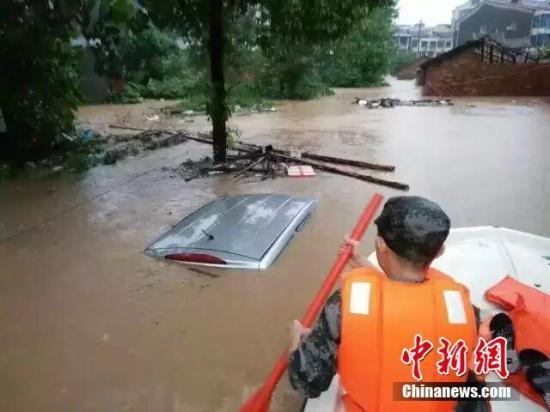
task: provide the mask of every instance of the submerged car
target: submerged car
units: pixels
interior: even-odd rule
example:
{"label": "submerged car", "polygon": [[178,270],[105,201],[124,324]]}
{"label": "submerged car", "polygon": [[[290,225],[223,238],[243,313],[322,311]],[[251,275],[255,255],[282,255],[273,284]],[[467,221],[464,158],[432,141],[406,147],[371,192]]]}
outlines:
{"label": "submerged car", "polygon": [[280,194],[252,194],[226,197],[209,203],[186,217],[148,246],[145,252],[151,256],[190,264],[230,268],[265,269],[273,262],[296,233],[304,226],[316,203],[316,199]]}

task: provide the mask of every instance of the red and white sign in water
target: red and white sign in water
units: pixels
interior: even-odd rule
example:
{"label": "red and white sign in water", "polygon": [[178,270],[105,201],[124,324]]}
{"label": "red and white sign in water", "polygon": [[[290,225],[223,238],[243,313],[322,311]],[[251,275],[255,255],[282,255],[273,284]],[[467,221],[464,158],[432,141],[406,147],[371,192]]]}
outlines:
{"label": "red and white sign in water", "polygon": [[287,172],[289,177],[311,177],[315,176],[315,172],[311,166],[307,165],[293,165],[295,166],[290,166],[287,168]]}

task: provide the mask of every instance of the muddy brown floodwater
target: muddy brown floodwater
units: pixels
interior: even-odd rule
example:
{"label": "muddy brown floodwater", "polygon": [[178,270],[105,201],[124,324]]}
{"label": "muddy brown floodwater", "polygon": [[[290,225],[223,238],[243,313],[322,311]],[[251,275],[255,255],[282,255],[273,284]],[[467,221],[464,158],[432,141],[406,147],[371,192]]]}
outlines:
{"label": "muddy brown floodwater", "polygon": [[[198,179],[188,183],[168,176],[160,167],[176,165],[187,157],[208,154],[209,148],[195,143],[187,143],[89,171],[85,176],[64,175],[25,177],[0,185],[0,411],[237,411],[241,402],[262,381],[287,340],[287,325],[291,319],[301,316],[336,254],[339,241],[351,227],[371,194],[378,190],[388,196],[401,193],[344,177],[319,173],[316,178],[268,180],[262,183],[235,184],[230,177]],[[457,99],[455,107],[407,107],[372,110],[349,104],[356,96],[414,98],[418,93],[411,82],[393,81],[390,88],[337,90],[336,95],[314,101],[284,103],[276,113],[236,117],[231,122],[241,130],[244,141],[267,143],[397,165],[393,178],[410,184],[412,193],[434,198],[447,210],[455,226],[494,224],[550,236],[550,102],[535,98]],[[284,192],[318,197],[320,203],[311,220],[271,268],[263,272],[211,270],[219,278],[196,273],[183,266],[147,258],[142,252],[147,243],[198,206],[219,196],[249,192]],[[276,394],[274,411],[294,411],[300,402],[284,379]],[[84,108],[80,116],[93,123],[98,108]],[[371,251],[372,229],[365,240],[364,252]],[[206,127],[205,119],[198,118],[189,126]]]}

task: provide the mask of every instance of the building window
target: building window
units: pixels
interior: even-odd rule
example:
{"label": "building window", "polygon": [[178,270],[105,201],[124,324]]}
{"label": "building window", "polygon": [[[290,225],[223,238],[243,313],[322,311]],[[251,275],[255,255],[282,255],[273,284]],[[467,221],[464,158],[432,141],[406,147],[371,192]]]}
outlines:
{"label": "building window", "polygon": [[550,34],[540,34],[538,35],[532,36],[532,45],[536,47],[541,47],[550,45]]}
{"label": "building window", "polygon": [[421,44],[421,49],[426,50],[428,47],[428,41],[422,41]]}
{"label": "building window", "polygon": [[516,31],[517,27],[517,23],[513,21],[510,21],[508,25],[506,26],[506,30],[509,31]]}
{"label": "building window", "polygon": [[444,48],[445,46],[445,41],[441,40],[440,39],[437,43],[437,48]]}
{"label": "building window", "polygon": [[436,41],[431,41],[430,44],[430,50],[432,50],[436,49],[437,43]]}
{"label": "building window", "polygon": [[453,47],[452,46],[452,42],[450,41],[446,41],[446,46],[444,47],[449,48]]}
{"label": "building window", "polygon": [[417,48],[418,46],[418,40],[412,40],[412,48]]}
{"label": "building window", "polygon": [[403,46],[407,46],[409,42],[409,38],[407,37],[401,37],[400,40],[400,45]]}

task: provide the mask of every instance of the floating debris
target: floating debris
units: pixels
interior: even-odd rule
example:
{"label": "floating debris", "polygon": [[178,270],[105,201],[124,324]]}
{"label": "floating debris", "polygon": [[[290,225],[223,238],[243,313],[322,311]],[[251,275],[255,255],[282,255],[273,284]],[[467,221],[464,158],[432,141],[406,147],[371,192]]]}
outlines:
{"label": "floating debris", "polygon": [[299,165],[295,165],[293,166],[288,166],[287,171],[289,177],[313,177],[315,176],[315,172],[312,166],[304,165],[306,166]]}
{"label": "floating debris", "polygon": [[[160,112],[164,114],[164,116],[168,118],[180,116],[186,118],[208,114],[203,110],[196,110],[186,109],[180,104],[175,105],[167,106],[160,109]],[[244,107],[239,105],[235,105],[232,109],[234,113],[240,116],[244,116],[254,114],[268,112],[276,112],[277,108],[270,104],[262,103],[258,103],[250,106]]]}
{"label": "floating debris", "polygon": [[149,116],[146,114],[144,114],[145,119],[148,121],[158,121],[160,120],[160,116],[158,114],[154,114],[150,116]]}
{"label": "floating debris", "polygon": [[452,106],[455,104],[449,99],[431,99],[409,100],[403,100],[396,98],[365,99],[363,98],[357,97],[353,103],[365,107],[369,109],[386,108],[391,108],[399,106],[431,107],[444,106]]}
{"label": "floating debris", "polygon": [[[327,163],[343,164],[350,166],[381,171],[394,171],[394,166],[374,164],[356,160],[306,153],[298,152],[300,157],[293,157],[297,152],[286,150],[275,149],[271,145],[263,147],[258,145],[241,142],[234,142],[227,163],[213,164],[209,158],[207,163],[189,160],[183,163],[175,171],[187,181],[195,179],[195,178],[236,172],[232,178],[239,178],[249,176],[258,177],[262,179],[288,176],[288,167],[294,165],[305,166],[331,173],[354,178],[360,180],[401,190],[408,190],[410,186],[406,184],[337,168],[326,164]],[[188,139],[212,145],[212,141],[207,134],[202,137],[194,136],[184,132],[178,132]],[[314,161],[309,159],[319,160]]]}
{"label": "floating debris", "polygon": [[99,141],[103,148],[103,153],[98,162],[108,165],[113,164],[129,156],[135,156],[143,152],[171,146],[183,143],[188,140],[183,132],[178,133],[174,133],[168,130],[143,129],[118,125],[108,125],[112,128],[134,130],[138,131],[141,133],[118,134],[110,134],[102,136]]}
{"label": "floating debris", "polygon": [[[233,178],[250,177],[258,177],[262,180],[269,178],[288,176],[288,166],[296,165],[303,166],[310,166],[315,169],[401,190],[408,190],[409,186],[403,183],[392,181],[369,175],[361,174],[327,165],[328,164],[338,164],[365,169],[388,172],[395,171],[395,166],[371,163],[358,160],[349,159],[298,151],[277,149],[270,145],[264,147],[236,140],[231,146],[226,163],[215,163],[208,156],[198,161],[189,159],[176,168],[171,170],[171,177],[179,176],[188,181],[201,177],[213,176],[228,173],[235,173]],[[175,131],[159,129],[145,129],[131,128],[135,130],[143,130],[137,135],[147,140],[149,135],[164,136],[168,141],[167,145],[186,140],[190,140],[205,144],[212,145],[212,140],[209,134],[200,133],[194,134],[183,130]],[[124,128],[124,126],[110,125],[111,127]]]}

